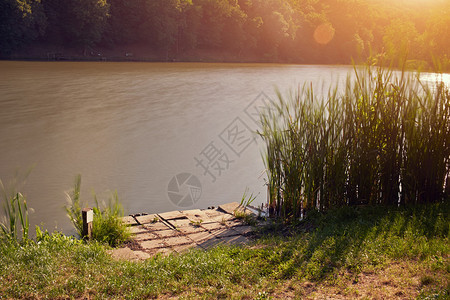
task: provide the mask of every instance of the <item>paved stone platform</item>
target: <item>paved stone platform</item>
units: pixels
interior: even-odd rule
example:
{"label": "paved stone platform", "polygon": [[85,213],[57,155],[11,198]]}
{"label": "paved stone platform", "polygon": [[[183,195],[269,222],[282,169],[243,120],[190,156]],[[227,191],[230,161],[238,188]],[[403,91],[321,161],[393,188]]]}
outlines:
{"label": "paved stone platform", "polygon": [[[165,254],[169,254],[174,252],[179,253],[191,248],[207,249],[220,244],[225,244],[242,245],[248,243],[252,228],[239,219],[235,218],[234,211],[242,209],[237,202],[221,205],[217,208],[203,209],[205,210],[197,209],[182,211],[174,211],[157,214],[145,214],[131,215],[123,218],[124,222],[129,225],[134,241],[124,248],[115,249],[110,252],[112,256],[119,259],[140,260],[144,260],[158,253]],[[251,213],[251,211],[246,211],[246,213]]]}

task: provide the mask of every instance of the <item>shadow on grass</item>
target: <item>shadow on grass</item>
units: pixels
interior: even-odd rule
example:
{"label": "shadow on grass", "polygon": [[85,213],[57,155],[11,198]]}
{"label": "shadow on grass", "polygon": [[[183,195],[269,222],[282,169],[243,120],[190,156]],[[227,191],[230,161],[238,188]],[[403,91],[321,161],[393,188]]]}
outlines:
{"label": "shadow on grass", "polygon": [[[268,260],[267,264],[272,266],[276,277],[287,278],[297,275],[313,280],[322,280],[334,274],[338,270],[344,269],[350,272],[359,273],[362,267],[369,265],[377,266],[390,258],[415,258],[423,259],[443,249],[448,251],[444,243],[432,243],[434,239],[444,239],[449,237],[448,221],[450,204],[446,203],[411,207],[348,207],[332,210],[325,214],[314,213],[304,220],[295,225],[285,226],[278,224],[261,230],[261,242],[277,246],[272,249],[267,249],[264,254]],[[287,241],[280,236],[288,236]]]}

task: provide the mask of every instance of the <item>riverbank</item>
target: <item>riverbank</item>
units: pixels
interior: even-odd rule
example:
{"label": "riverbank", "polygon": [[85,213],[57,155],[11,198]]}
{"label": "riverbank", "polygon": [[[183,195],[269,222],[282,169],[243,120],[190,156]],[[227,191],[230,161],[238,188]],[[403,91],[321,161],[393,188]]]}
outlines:
{"label": "riverbank", "polygon": [[[177,52],[156,50],[139,44],[131,45],[126,45],[112,48],[104,47],[84,47],[80,48],[66,47],[58,45],[38,44],[34,44],[16,51],[7,56],[1,58],[7,60],[42,61],[105,61],[120,62],[124,61],[139,62],[211,62],[250,63],[289,63],[293,61],[280,60],[273,57],[261,57],[255,53],[239,54],[233,53],[219,49],[199,49]],[[302,63],[300,58],[296,63]]]}
{"label": "riverbank", "polygon": [[57,233],[47,235],[38,243],[32,243],[18,247],[0,244],[0,282],[0,295],[5,298],[31,299],[48,298],[106,298],[110,299],[179,298],[224,298],[267,299],[271,298],[342,299],[405,299],[420,298],[446,299],[449,295],[450,272],[449,215],[449,204],[438,204],[413,208],[373,207],[346,208],[331,211],[327,214],[313,214],[300,223],[288,225],[274,222],[256,231],[251,243],[243,246],[219,245],[208,250],[192,249],[182,254],[158,255],[144,261],[133,262],[113,259],[107,252],[109,248],[97,243],[85,243]]}

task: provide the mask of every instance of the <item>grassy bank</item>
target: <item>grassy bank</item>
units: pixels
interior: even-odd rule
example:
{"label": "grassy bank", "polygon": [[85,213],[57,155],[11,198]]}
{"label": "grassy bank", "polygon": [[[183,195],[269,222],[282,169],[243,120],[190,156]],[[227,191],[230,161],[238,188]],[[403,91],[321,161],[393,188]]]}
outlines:
{"label": "grassy bank", "polygon": [[44,235],[36,242],[29,242],[20,246],[7,243],[0,244],[0,296],[4,298],[128,298],[137,299],[157,297],[215,297],[259,299],[271,298],[333,296],[339,298],[350,298],[359,297],[378,298],[385,297],[424,298],[431,296],[444,299],[449,297],[450,264],[449,227],[449,204],[435,204],[413,208],[356,207],[333,210],[325,214],[315,213],[300,223],[288,226],[274,223],[263,228],[255,235],[254,243],[246,247],[220,247],[207,250],[193,250],[181,255],[157,256],[144,262],[114,261],[107,254],[107,247],[97,243],[86,244],[78,240],[59,234]]}

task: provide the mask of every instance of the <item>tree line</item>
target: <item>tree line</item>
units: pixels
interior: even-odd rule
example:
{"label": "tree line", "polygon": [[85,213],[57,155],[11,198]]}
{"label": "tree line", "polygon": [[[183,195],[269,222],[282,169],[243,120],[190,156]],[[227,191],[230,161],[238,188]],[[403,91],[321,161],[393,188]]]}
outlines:
{"label": "tree line", "polygon": [[306,63],[349,63],[352,59],[367,61],[381,56],[392,58],[407,55],[410,59],[431,64],[434,56],[446,60],[450,58],[450,40],[448,34],[450,27],[450,1],[440,0],[419,3],[403,0],[390,1],[386,0],[0,0],[0,55],[6,57],[16,51],[37,43],[47,45],[62,45],[76,49],[90,47],[114,48],[137,44],[150,50],[168,54],[167,58],[176,58],[187,51],[204,50],[222,51],[238,59],[251,56],[260,61],[272,61]]}

